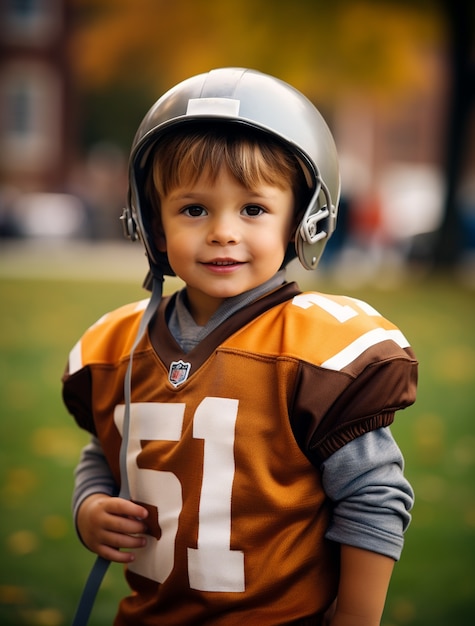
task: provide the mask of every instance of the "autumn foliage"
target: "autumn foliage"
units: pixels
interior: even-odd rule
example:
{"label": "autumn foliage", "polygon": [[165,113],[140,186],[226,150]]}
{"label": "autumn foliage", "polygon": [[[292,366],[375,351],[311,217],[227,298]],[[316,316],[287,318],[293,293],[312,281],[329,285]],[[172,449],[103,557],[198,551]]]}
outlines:
{"label": "autumn foliage", "polygon": [[92,91],[130,82],[140,83],[157,93],[188,76],[220,65],[254,67],[287,80],[312,97],[323,99],[337,98],[356,90],[372,91],[377,96],[390,96],[402,90],[422,90],[431,79],[431,53],[442,41],[443,25],[440,13],[425,2],[351,1],[296,0],[292,2],[280,0],[174,0],[73,0],[76,17],[71,49],[73,69],[79,84]]}

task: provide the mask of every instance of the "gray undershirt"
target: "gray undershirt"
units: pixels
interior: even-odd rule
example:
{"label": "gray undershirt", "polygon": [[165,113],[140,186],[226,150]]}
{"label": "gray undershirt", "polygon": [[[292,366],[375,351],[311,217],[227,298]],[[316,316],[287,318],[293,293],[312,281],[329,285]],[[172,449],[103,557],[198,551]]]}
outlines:
{"label": "gray undershirt", "polygon": [[234,313],[250,304],[259,298],[281,286],[285,280],[285,270],[280,270],[269,280],[255,288],[233,297],[227,298],[209,320],[205,326],[199,326],[194,320],[187,306],[186,288],[182,289],[177,295],[175,307],[171,313],[168,325],[171,333],[184,352],[187,353],[195,347],[211,332]]}

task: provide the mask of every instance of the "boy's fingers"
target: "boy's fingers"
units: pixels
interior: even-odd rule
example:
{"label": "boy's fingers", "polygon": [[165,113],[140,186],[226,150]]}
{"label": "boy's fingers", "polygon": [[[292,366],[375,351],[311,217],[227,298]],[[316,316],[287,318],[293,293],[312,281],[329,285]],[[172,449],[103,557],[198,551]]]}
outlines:
{"label": "boy's fingers", "polygon": [[107,504],[107,508],[109,512],[118,515],[128,516],[133,518],[144,519],[148,516],[148,511],[143,507],[130,501],[118,497],[116,498],[110,498]]}
{"label": "boy's fingers", "polygon": [[102,544],[117,550],[124,549],[137,549],[142,547],[145,545],[146,541],[144,537],[125,534],[111,533],[107,533],[101,542]]}
{"label": "boy's fingers", "polygon": [[119,533],[125,535],[130,535],[144,533],[147,531],[147,527],[145,523],[139,520],[128,517],[125,517],[121,515],[113,515],[108,520],[105,528],[114,533]]}
{"label": "boy's fingers", "polygon": [[123,551],[113,548],[109,546],[102,546],[98,551],[98,555],[110,561],[120,563],[129,563],[134,560],[135,556],[132,552]]}

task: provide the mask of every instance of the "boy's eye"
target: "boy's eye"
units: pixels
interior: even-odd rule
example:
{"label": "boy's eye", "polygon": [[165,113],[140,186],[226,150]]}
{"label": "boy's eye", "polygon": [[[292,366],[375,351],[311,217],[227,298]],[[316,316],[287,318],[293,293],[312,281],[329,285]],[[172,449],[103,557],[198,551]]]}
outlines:
{"label": "boy's eye", "polygon": [[206,214],[206,210],[202,207],[198,205],[190,205],[192,206],[188,206],[183,209],[183,213],[191,217],[199,217]]}
{"label": "boy's eye", "polygon": [[247,216],[252,217],[256,217],[262,214],[264,211],[262,207],[255,205],[249,205],[245,207],[244,207],[243,211]]}

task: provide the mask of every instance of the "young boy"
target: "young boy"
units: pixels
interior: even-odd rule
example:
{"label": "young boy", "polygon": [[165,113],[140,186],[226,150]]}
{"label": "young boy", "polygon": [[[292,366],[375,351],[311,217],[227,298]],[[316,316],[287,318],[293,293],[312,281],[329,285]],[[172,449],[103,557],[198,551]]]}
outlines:
{"label": "young boy", "polygon": [[[138,130],[131,153],[129,202],[123,217],[129,237],[143,240],[150,266],[151,300],[110,312],[87,332],[71,353],[64,379],[64,401],[79,425],[93,435],[77,467],[74,508],[77,530],[85,546],[105,559],[126,564],[126,576],[133,593],[121,601],[114,625],[288,625],[377,626],[380,622],[394,561],[399,558],[413,500],[412,489],[403,475],[403,458],[389,430],[396,411],[414,402],[417,375],[415,356],[401,332],[366,303],[350,298],[300,292],[296,284],[285,282],[285,266],[296,254],[306,269],[314,269],[335,226],[339,193],[338,161],[333,139],[321,115],[305,97],[284,82],[256,71],[226,68],[190,78],[166,93],[149,111]],[[160,299],[164,274],[182,277],[186,287],[172,296]]]}

